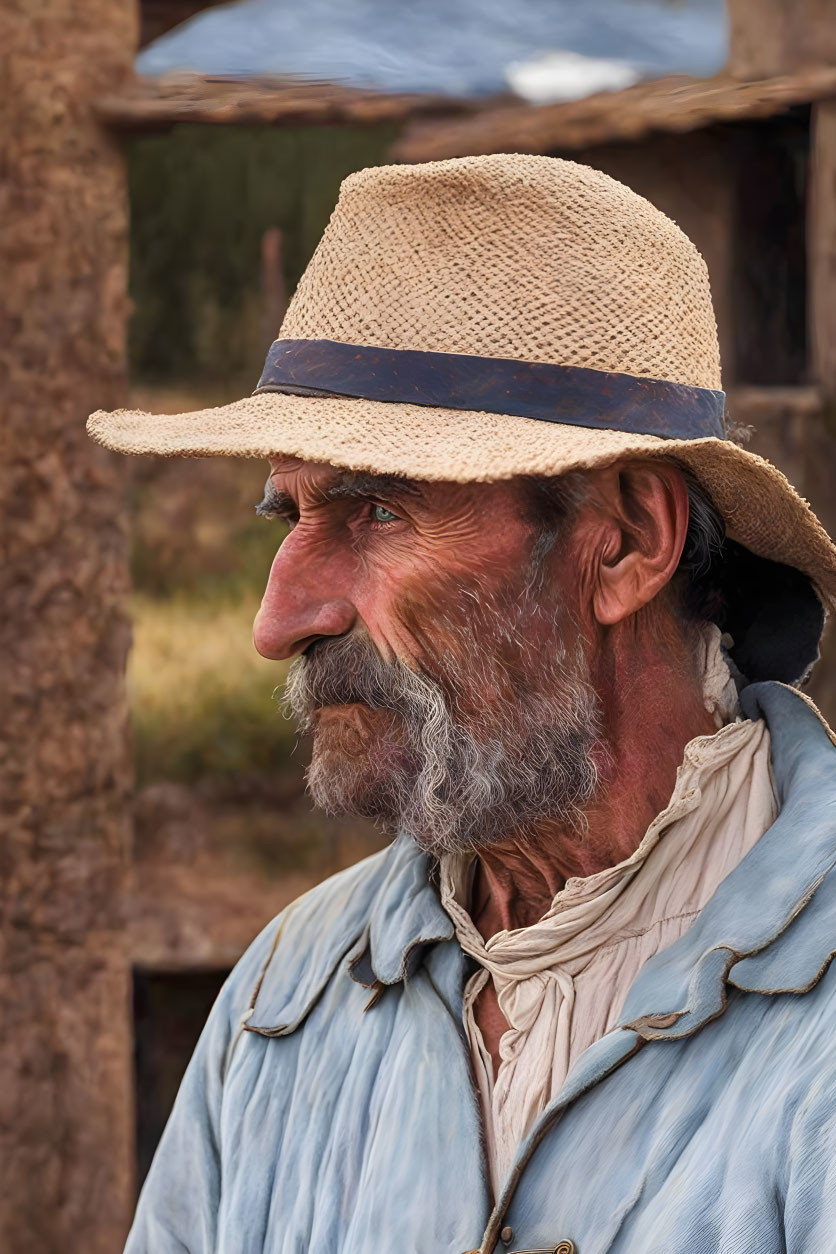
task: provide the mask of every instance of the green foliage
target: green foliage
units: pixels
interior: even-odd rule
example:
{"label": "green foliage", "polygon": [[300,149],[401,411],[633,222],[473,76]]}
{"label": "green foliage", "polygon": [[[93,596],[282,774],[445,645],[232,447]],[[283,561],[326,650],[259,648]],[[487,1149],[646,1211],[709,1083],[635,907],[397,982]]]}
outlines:
{"label": "green foliage", "polygon": [[268,228],[277,227],[282,231],[284,273],[287,295],[291,294],[331,214],[342,179],[356,169],[384,162],[393,133],[390,127],[359,129],[317,128],[294,130],[252,127],[186,125],[162,135],[145,136],[131,142],[127,149],[131,210],[131,291],[134,307],[129,343],[134,380],[220,382],[245,379],[249,391],[260,373],[266,348],[279,328],[264,329],[260,277],[261,238]]}

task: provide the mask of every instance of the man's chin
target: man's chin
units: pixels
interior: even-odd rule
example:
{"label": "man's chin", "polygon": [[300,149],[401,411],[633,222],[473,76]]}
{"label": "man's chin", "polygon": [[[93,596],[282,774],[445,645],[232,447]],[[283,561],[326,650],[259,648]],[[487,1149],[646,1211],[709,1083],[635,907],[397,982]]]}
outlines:
{"label": "man's chin", "polygon": [[398,813],[393,801],[391,782],[354,759],[348,760],[328,754],[319,753],[314,755],[307,773],[307,784],[310,797],[316,806],[331,815],[372,819],[389,825],[397,825]]}
{"label": "man's chin", "polygon": [[395,717],[389,713],[358,705],[326,706],[317,714],[311,762],[307,775],[308,790],[314,803],[331,814],[368,818],[389,824],[397,824],[400,807],[396,802],[408,768],[408,762],[394,725]]}

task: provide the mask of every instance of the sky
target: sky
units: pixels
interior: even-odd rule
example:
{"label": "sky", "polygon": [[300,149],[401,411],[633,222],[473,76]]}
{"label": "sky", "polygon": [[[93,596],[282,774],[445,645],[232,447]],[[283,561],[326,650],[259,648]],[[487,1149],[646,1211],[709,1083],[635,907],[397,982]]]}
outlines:
{"label": "sky", "polygon": [[674,72],[705,76],[718,72],[728,56],[724,0],[301,0],[239,0],[206,10],[153,42],[138,55],[137,70],[148,77],[182,71],[247,77],[258,75],[296,76],[391,92],[439,93],[452,96],[483,97],[513,89],[533,102],[578,97],[606,87],[622,87],[635,80]]}

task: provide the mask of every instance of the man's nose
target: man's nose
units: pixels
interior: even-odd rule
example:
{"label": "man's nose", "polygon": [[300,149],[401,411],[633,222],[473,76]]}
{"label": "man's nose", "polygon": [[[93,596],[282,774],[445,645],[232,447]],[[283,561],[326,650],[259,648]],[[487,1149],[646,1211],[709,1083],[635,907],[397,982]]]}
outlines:
{"label": "man's nose", "polygon": [[320,569],[318,564],[307,564],[293,553],[292,537],[288,537],[274,559],[261,605],[254,622],[253,637],[257,651],[270,660],[283,660],[302,652],[318,638],[345,635],[354,625],[357,615],[354,605],[328,577],[328,572]]}

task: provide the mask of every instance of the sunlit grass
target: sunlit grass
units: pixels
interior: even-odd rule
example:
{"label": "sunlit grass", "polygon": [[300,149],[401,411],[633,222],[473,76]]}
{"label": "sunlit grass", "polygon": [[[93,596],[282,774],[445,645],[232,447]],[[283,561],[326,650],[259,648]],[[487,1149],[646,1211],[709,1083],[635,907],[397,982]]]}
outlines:
{"label": "sunlit grass", "polygon": [[226,600],[183,596],[159,599],[137,594],[134,603],[134,642],[128,673],[138,783],[159,779],[193,780],[211,774],[282,769],[295,740],[292,727],[279,713],[273,692],[285,680],[286,666],[262,659],[252,645],[251,628],[259,598],[253,593]]}

